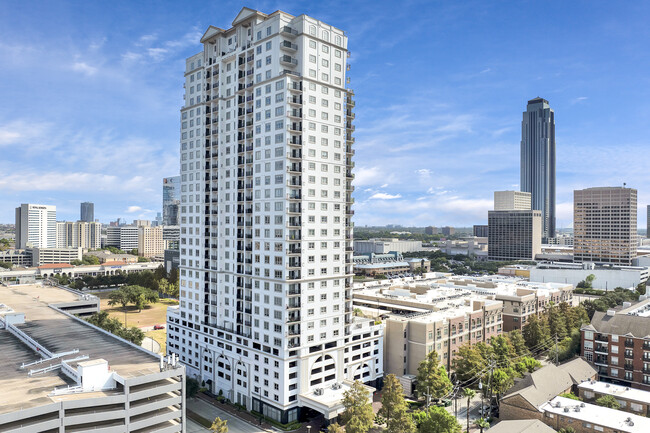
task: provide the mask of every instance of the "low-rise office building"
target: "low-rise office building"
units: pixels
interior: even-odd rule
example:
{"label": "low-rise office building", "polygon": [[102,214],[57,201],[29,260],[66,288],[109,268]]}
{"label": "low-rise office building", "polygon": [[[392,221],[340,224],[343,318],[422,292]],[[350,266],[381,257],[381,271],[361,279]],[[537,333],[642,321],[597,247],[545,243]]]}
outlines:
{"label": "low-rise office building", "polygon": [[357,255],[353,256],[354,270],[355,274],[359,275],[370,276],[383,275],[385,276],[398,275],[406,273],[412,273],[418,270],[425,273],[430,271],[430,260],[421,258],[410,258],[404,259],[401,253],[395,252],[384,254],[375,254],[371,253],[367,254]]}
{"label": "low-rise office building", "polygon": [[15,433],[75,431],[130,432],[151,432],[168,433],[185,431],[185,369],[172,358],[165,359],[92,325],[56,306],[62,303],[75,303],[76,295],[58,288],[38,285],[0,287],[0,348],[0,376],[3,382],[3,394],[0,406],[0,431],[10,431]]}
{"label": "low-rise office building", "polygon": [[396,238],[384,238],[380,239],[360,240],[354,240],[354,254],[385,254],[393,252],[402,253],[422,251],[423,250],[422,241],[408,240],[400,240]]}
{"label": "low-rise office building", "polygon": [[39,266],[45,264],[68,263],[72,262],[74,260],[81,260],[83,251],[81,247],[75,248],[31,248],[32,260],[32,266]]}
{"label": "low-rise office building", "polygon": [[584,359],[597,367],[600,380],[644,390],[650,391],[650,299],[645,299],[638,303],[633,305],[624,302],[624,307],[621,311],[609,310],[605,312],[595,312],[590,324],[581,328],[581,354]]}
{"label": "low-rise office building", "polygon": [[98,265],[93,265],[73,266],[68,263],[49,264],[23,269],[17,269],[7,270],[0,268],[0,281],[14,281],[24,279],[45,279],[58,274],[70,278],[78,278],[86,276],[114,275],[120,273],[133,273],[147,271],[153,271],[162,266],[162,263],[149,262],[145,263],[126,264],[119,262],[105,262],[104,264]]}
{"label": "low-rise office building", "polygon": [[650,276],[650,271],[648,267],[636,266],[598,265],[591,263],[574,263],[542,262],[530,268],[529,280],[536,282],[548,282],[563,283],[575,285],[585,280],[587,276],[592,275],[596,277],[591,284],[594,289],[611,290],[617,287],[628,288],[636,288],[638,284],[647,281]]}
{"label": "low-rise office building", "polygon": [[100,263],[111,262],[120,262],[125,264],[134,263],[138,263],[138,257],[134,255],[130,254],[115,254],[108,251],[90,251],[85,254],[94,256],[99,259]]}

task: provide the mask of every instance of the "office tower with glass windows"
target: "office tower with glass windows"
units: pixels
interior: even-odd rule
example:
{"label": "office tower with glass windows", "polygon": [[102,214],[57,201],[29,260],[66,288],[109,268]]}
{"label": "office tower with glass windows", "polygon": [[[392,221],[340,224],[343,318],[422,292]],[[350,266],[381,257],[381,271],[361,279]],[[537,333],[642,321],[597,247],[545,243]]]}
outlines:
{"label": "office tower with glass windows", "polygon": [[527,110],[523,113],[522,128],[520,180],[520,190],[531,194],[532,210],[540,210],[542,215],[542,238],[545,243],[555,236],[556,190],[555,184],[556,180],[555,129],[554,111],[550,107],[547,100],[540,98],[536,98],[528,101]]}

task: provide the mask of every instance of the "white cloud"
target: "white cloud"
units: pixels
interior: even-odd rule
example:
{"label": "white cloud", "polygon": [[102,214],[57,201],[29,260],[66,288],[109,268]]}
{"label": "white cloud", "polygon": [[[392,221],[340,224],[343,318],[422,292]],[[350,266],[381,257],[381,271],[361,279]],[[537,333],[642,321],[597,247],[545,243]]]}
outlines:
{"label": "white cloud", "polygon": [[92,76],[93,75],[97,72],[97,68],[89,65],[87,63],[83,62],[76,62],[71,66],[74,71],[82,73],[88,76]]}
{"label": "white cloud", "polygon": [[126,211],[128,213],[133,213],[138,212],[143,210],[142,207],[138,206],[129,206]]}
{"label": "white cloud", "polygon": [[391,195],[392,194],[382,193],[376,193],[370,197],[370,199],[374,199],[387,200],[397,199],[403,197],[399,194]]}

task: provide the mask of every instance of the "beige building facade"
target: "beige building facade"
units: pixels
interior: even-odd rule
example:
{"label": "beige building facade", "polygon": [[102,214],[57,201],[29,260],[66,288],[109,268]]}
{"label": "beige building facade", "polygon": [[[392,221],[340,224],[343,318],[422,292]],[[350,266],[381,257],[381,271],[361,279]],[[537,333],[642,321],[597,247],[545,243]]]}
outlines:
{"label": "beige building facade", "polygon": [[138,233],[138,255],[149,258],[150,257],[159,256],[164,254],[164,251],[167,247],[168,241],[163,238],[163,226],[158,226],[154,227],[140,226]]}
{"label": "beige building facade", "polygon": [[637,225],[637,190],[632,188],[616,187],[597,187],[574,191],[574,262],[585,262],[607,263],[623,265],[631,265],[636,255]]}
{"label": "beige building facade", "polygon": [[531,210],[531,193],[519,191],[494,191],[494,210],[500,211],[501,210]]}

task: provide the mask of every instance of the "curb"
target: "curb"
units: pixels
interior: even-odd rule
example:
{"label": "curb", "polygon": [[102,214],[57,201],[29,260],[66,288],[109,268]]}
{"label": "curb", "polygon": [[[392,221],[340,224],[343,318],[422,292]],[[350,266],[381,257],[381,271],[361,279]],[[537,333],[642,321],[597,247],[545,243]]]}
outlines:
{"label": "curb", "polygon": [[[270,429],[261,427],[259,424],[253,424],[248,420],[230,412],[226,410],[222,409],[221,410],[231,416],[235,417],[241,421],[246,423],[253,427],[258,428],[269,433],[276,433],[281,430]],[[196,398],[216,408],[220,408],[216,404],[201,396],[197,396]]]}

